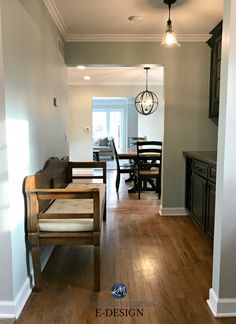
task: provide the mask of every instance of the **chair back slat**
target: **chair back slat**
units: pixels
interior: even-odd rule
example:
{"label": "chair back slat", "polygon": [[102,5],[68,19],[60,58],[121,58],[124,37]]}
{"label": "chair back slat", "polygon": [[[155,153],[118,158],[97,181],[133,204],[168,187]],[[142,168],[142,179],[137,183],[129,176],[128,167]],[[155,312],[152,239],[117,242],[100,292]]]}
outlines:
{"label": "chair back slat", "polygon": [[137,143],[140,147],[140,145],[145,146],[157,146],[162,147],[162,142],[158,141],[146,141],[142,142],[138,141]]}
{"label": "chair back slat", "polygon": [[[139,199],[140,197],[140,192],[145,188],[142,188],[142,182],[144,181],[147,183],[148,180],[150,180],[152,184],[154,190],[159,193],[160,198],[161,186],[161,176],[162,154],[162,142],[158,141],[147,141],[143,142],[137,141],[137,155],[138,177],[138,185]],[[152,179],[156,180],[155,181],[156,185],[155,186]]]}
{"label": "chair back slat", "polygon": [[115,157],[117,168],[118,172],[120,169],[119,158],[115,143],[114,138],[112,138],[111,141],[111,146],[112,146]]}
{"label": "chair back slat", "polygon": [[156,148],[139,148],[139,154],[154,153],[159,154],[157,153],[161,154],[162,153],[162,149]]}

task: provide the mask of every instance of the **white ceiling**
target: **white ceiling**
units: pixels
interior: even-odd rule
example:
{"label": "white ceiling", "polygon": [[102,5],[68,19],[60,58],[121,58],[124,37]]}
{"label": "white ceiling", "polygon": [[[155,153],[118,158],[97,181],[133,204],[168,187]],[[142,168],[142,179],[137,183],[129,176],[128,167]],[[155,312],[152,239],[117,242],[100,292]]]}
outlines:
{"label": "white ceiling", "polygon": [[[166,22],[168,18],[168,7],[163,2],[163,0],[43,0],[51,15],[66,41],[146,41],[161,40],[164,31],[166,27]],[[213,27],[223,18],[223,4],[224,0],[178,0],[172,5],[171,16],[174,30],[177,35],[178,41],[206,41],[209,37],[209,33]],[[142,67],[90,67],[85,70],[80,70],[73,68],[68,68],[68,80],[69,84],[92,85],[98,84],[103,85],[126,85],[130,84],[137,85],[145,85],[145,72]],[[163,83],[163,68],[157,67],[153,67],[149,74],[149,84],[159,85]],[[142,22],[132,22],[127,17],[136,15],[142,17]],[[92,80],[86,81],[82,78],[88,74]]]}
{"label": "white ceiling", "polygon": [[[75,67],[68,68],[68,83],[71,85],[120,85],[140,85],[145,86],[146,78],[146,72],[142,66],[128,67],[115,67],[108,66],[104,67],[87,67],[83,70],[79,70]],[[150,69],[148,73],[148,85],[163,85],[163,78],[164,68],[160,66],[150,66]],[[89,76],[92,78],[87,81],[82,78],[85,76]]]}
{"label": "white ceiling", "polygon": [[[66,41],[117,41],[121,40],[134,41],[140,40],[145,41],[152,40],[160,38],[165,29],[167,18],[168,20],[168,7],[163,2],[163,0],[44,0],[45,3]],[[173,27],[180,41],[203,41],[208,38],[210,30],[223,18],[223,4],[224,0],[176,0],[176,3],[172,5],[171,16]],[[134,15],[143,16],[143,22],[132,22],[128,20],[128,17]]]}

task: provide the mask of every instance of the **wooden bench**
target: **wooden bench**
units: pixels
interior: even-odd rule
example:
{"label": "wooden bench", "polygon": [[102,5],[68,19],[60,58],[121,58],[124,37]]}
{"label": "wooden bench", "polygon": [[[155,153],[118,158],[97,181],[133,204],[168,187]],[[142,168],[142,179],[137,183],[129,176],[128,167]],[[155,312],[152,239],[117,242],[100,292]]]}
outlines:
{"label": "wooden bench", "polygon": [[[95,291],[100,291],[100,237],[102,220],[106,220],[106,162],[71,162],[66,159],[50,158],[46,163],[44,169],[33,175],[26,177],[24,181],[24,192],[26,203],[27,229],[28,239],[31,245],[35,286],[35,291],[40,291],[42,283],[40,257],[40,245],[94,245],[94,285]],[[84,173],[77,175],[72,172],[76,169],[85,169]],[[93,183],[94,179],[101,179],[99,183]],[[77,179],[88,179],[87,182]],[[97,169],[99,169],[99,175]]]}

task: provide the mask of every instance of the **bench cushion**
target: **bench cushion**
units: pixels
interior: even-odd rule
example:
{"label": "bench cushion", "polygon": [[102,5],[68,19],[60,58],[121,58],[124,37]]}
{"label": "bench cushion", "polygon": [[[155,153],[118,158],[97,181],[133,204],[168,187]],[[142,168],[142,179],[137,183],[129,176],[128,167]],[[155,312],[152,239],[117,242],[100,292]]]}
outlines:
{"label": "bench cushion", "polygon": [[[69,219],[50,219],[50,215],[48,218],[39,220],[39,230],[42,231],[62,232],[73,231],[93,231],[93,218]],[[46,210],[45,214],[56,213],[68,213],[93,213],[93,199],[59,199],[54,201],[52,205]],[[67,186],[67,188],[78,189],[99,188],[100,206],[100,225],[102,221],[102,217],[104,209],[105,195],[105,191],[106,185],[102,183],[72,183]]]}
{"label": "bench cushion", "polygon": [[49,232],[47,231],[54,232],[74,232],[89,231],[93,231],[93,220],[92,218],[90,219],[48,219],[40,220],[39,223],[39,227],[40,231],[44,231]]}

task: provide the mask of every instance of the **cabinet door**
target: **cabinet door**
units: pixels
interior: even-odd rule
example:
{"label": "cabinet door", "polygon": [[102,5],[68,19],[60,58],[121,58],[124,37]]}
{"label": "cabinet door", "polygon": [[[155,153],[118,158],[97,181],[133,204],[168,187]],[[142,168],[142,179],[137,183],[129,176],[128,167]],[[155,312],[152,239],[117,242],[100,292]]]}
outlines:
{"label": "cabinet door", "polygon": [[188,211],[191,212],[191,204],[192,206],[191,199],[191,191],[192,183],[191,185],[192,173],[192,159],[188,158],[186,158],[186,168],[185,185],[185,206]]}
{"label": "cabinet door", "polygon": [[206,232],[213,240],[214,233],[214,229],[215,211],[215,184],[210,182],[209,182],[207,186],[207,202],[206,221]]}
{"label": "cabinet door", "polygon": [[193,218],[200,226],[204,231],[205,228],[205,214],[206,188],[207,180],[205,179],[193,172],[192,177],[192,203],[191,214]]}
{"label": "cabinet door", "polygon": [[208,44],[211,48],[211,58],[210,79],[210,98],[209,113],[209,117],[217,117],[219,112],[220,89],[220,78],[221,60],[221,56],[222,34],[222,22],[221,22],[210,32],[212,36],[207,42]]}
{"label": "cabinet door", "polygon": [[212,77],[211,82],[212,80],[211,95],[211,103],[209,112],[209,116],[214,117],[214,116],[218,116],[219,112],[220,89],[220,78],[221,58],[221,36],[216,39],[214,48],[212,49],[213,51],[213,60],[212,69],[211,74],[212,72]]}

